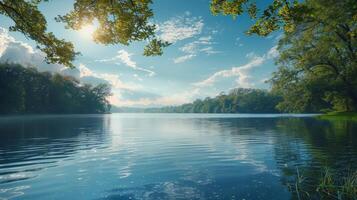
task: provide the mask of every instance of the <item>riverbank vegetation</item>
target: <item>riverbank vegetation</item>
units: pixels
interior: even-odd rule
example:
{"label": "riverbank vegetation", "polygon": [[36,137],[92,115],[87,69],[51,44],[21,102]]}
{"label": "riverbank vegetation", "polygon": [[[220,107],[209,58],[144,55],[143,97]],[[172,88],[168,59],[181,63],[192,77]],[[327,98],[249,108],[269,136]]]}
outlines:
{"label": "riverbank vegetation", "polygon": [[352,120],[357,121],[357,113],[355,112],[331,112],[326,114],[317,116],[318,119],[335,120]]}
{"label": "riverbank vegetation", "polygon": [[61,114],[72,113],[104,113],[109,112],[110,105],[106,98],[110,95],[110,89],[106,84],[101,84],[94,87],[87,84],[82,84],[74,78],[64,76],[57,74],[51,74],[46,72],[42,73],[33,68],[25,68],[19,65],[13,64],[5,64],[0,64],[0,114],[10,114],[57,113]]}
{"label": "riverbank vegetation", "polygon": [[357,99],[357,30],[356,22],[357,16],[357,8],[355,2],[346,0],[342,1],[328,1],[315,0],[311,1],[307,1],[301,4],[302,8],[306,9],[306,13],[302,13],[294,24],[295,28],[285,34],[279,42],[278,49],[280,54],[277,63],[279,67],[278,71],[274,73],[271,82],[274,91],[282,95],[283,100],[278,106],[279,109],[286,112],[302,112],[311,111],[315,112],[324,111],[345,111],[349,112],[356,111]]}
{"label": "riverbank vegetation", "polygon": [[357,199],[357,171],[348,172],[347,174],[341,175],[326,167],[321,173],[320,177],[318,178],[318,182],[312,183],[309,177],[305,177],[303,173],[300,173],[298,169],[297,170],[296,179],[294,184],[288,184],[289,189],[295,194],[298,200],[307,199],[318,199],[341,200],[353,200]]}

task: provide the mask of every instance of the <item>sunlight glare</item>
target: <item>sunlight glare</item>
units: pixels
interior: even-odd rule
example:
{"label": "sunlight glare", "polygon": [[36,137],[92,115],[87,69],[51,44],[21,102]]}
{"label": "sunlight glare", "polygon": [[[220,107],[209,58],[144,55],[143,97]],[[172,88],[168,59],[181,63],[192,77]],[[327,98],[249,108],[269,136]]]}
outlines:
{"label": "sunlight glare", "polygon": [[92,24],[87,24],[83,26],[81,27],[83,28],[79,29],[79,31],[80,35],[88,39],[92,39],[93,34],[96,29],[96,27]]}

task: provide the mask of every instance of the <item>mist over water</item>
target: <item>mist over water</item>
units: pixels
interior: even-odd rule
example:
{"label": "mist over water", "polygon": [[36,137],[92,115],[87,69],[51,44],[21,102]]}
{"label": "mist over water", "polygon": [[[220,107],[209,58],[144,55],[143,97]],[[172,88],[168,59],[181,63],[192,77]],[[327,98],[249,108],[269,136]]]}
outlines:
{"label": "mist over water", "polygon": [[348,169],[357,169],[357,123],[349,121],[332,122],[315,119],[308,115],[302,115],[196,114],[113,114],[109,115],[55,115],[12,117],[0,117],[0,199],[291,199],[295,198],[287,185],[294,178],[297,167],[306,174],[318,174],[323,167],[327,166],[342,173]]}

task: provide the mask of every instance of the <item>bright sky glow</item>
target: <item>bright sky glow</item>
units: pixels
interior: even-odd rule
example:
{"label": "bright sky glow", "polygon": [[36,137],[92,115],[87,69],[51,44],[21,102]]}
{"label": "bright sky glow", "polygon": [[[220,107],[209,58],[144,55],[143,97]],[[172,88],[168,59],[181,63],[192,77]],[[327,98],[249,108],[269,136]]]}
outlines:
{"label": "bright sky glow", "polygon": [[93,34],[96,29],[97,28],[93,25],[91,24],[87,24],[83,26],[82,26],[80,30],[78,30],[79,34],[84,37],[88,39],[92,39]]}

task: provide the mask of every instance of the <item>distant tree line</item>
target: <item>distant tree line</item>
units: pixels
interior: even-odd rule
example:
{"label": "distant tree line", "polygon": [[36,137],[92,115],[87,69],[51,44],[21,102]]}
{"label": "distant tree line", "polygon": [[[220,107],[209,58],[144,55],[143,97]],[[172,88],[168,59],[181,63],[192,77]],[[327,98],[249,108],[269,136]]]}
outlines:
{"label": "distant tree line", "polygon": [[232,90],[227,94],[222,93],[219,95],[213,98],[208,97],[203,100],[199,99],[196,100],[192,103],[184,104],[180,106],[171,106],[159,108],[151,108],[145,109],[145,112],[159,112],[182,113],[278,113],[279,111],[275,106],[282,100],[280,96],[274,94],[266,90],[258,89],[254,89],[238,88]]}
{"label": "distant tree line", "polygon": [[15,114],[38,113],[58,113],[62,114],[69,113],[105,113],[110,111],[110,105],[106,98],[111,94],[110,88],[108,85],[102,84],[95,86],[96,87],[86,84],[82,84],[77,80],[72,77],[63,76],[58,74],[53,75],[48,72],[39,72],[34,68],[26,68],[16,64],[2,63],[4,64],[0,64],[0,114]]}

